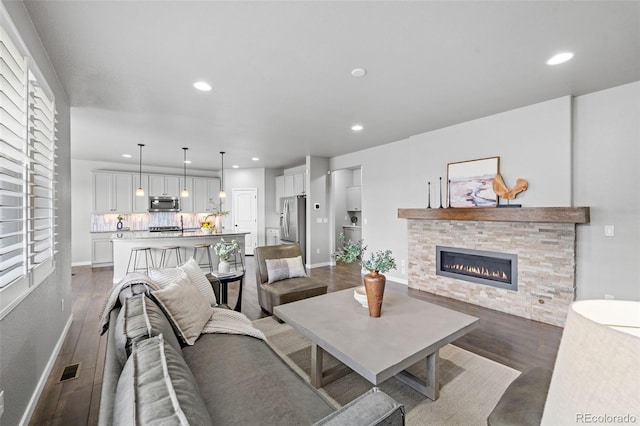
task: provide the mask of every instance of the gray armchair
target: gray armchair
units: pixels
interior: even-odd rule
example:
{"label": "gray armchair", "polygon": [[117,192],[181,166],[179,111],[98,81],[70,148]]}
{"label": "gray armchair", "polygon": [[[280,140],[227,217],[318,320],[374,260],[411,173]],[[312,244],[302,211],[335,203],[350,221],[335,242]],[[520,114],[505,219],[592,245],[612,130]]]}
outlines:
{"label": "gray armchair", "polygon": [[284,244],[280,245],[257,247],[254,251],[256,282],[259,303],[263,311],[273,315],[273,307],[284,304],[327,293],[327,284],[309,276],[303,277],[291,278],[270,283],[265,259],[275,259],[290,258],[301,256],[301,250],[299,244]]}

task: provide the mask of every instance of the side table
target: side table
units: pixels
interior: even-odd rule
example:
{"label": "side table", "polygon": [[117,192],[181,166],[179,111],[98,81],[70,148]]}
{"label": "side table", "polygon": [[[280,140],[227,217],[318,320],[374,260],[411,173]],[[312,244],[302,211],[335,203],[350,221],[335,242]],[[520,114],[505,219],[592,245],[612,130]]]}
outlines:
{"label": "side table", "polygon": [[[227,273],[220,273],[214,272],[210,274],[207,274],[207,277],[214,287],[214,291],[219,298],[218,303],[224,304],[228,304],[228,284],[234,282],[239,282],[238,298],[234,310],[241,313],[242,294],[244,275],[244,271],[240,270]],[[218,282],[220,287],[218,292],[215,292],[215,287]]]}

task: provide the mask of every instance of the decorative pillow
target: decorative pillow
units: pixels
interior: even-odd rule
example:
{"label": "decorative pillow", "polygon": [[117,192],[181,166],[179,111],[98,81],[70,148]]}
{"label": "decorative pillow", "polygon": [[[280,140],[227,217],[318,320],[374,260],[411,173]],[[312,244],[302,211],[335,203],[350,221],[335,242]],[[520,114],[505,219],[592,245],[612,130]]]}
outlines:
{"label": "decorative pillow", "polygon": [[176,268],[150,268],[149,275],[160,287],[165,287],[175,282],[182,273],[186,273],[189,279],[202,293],[211,306],[217,306],[216,298],[211,285],[203,271],[200,268],[195,260],[192,257],[188,262]]}
{"label": "decorative pillow", "polygon": [[202,399],[194,377],[185,362],[180,352],[164,341],[162,335],[134,343],[132,354],[127,361],[118,380],[114,410],[113,425],[149,425],[153,424],[190,425],[211,425],[212,421]]}
{"label": "decorative pillow", "polygon": [[303,277],[307,276],[303,265],[301,256],[297,256],[299,257],[274,259],[265,259],[268,276],[268,283],[272,283],[278,281],[288,279],[288,278]]}
{"label": "decorative pillow", "polygon": [[185,271],[194,285],[204,294],[211,307],[212,306],[217,306],[217,301],[211,284],[205,274],[194,259],[192,258],[178,268]]}
{"label": "decorative pillow", "polygon": [[175,282],[183,273],[182,269],[174,268],[149,268],[149,277],[159,286],[163,288]]}
{"label": "decorative pillow", "polygon": [[152,295],[158,303],[165,313],[167,317],[174,327],[182,341],[189,345],[193,345],[213,313],[213,309],[205,299],[197,287],[190,281],[184,271],[181,276],[171,284],[159,290],[152,291]]}
{"label": "decorative pillow", "polygon": [[173,346],[176,350],[180,350],[180,345],[174,333],[171,325],[162,311],[154,302],[143,294],[139,294],[126,299],[117,317],[115,339],[116,355],[123,366],[131,353],[131,349],[134,342],[144,339],[162,334],[166,337],[166,341]]}

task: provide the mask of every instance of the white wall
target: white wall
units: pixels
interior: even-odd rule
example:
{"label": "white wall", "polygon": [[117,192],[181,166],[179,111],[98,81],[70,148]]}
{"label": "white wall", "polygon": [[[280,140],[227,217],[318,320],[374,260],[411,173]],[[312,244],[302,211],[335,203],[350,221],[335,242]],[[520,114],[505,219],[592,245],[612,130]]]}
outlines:
{"label": "white wall", "polygon": [[[0,320],[0,391],[4,391],[4,413],[1,420],[1,425],[16,425],[23,421],[27,422],[55,360],[56,351],[61,346],[66,328],[72,319],[71,306],[71,234],[70,147],[70,112],[69,103],[35,29],[22,1],[2,1],[0,7],[5,7],[28,50],[55,96],[57,114],[57,177],[55,206],[58,210],[58,234],[56,238],[59,250],[55,255],[55,269],[52,274],[36,287],[32,287],[22,300]],[[2,25],[9,27],[9,22],[3,18]],[[63,309],[60,299],[66,301]]]}
{"label": "white wall", "polygon": [[[325,266],[330,264],[330,258],[331,252],[330,245],[332,228],[329,222],[330,208],[329,162],[329,158],[307,156],[306,160],[306,164],[308,172],[307,176],[307,227],[306,238],[307,250],[306,263],[312,267]],[[316,202],[321,206],[318,210],[313,209]]]}
{"label": "white wall", "polygon": [[[408,258],[406,220],[397,218],[397,208],[427,207],[427,182],[432,181],[432,195],[436,200],[439,177],[446,181],[447,163],[500,155],[500,170],[508,186],[513,184],[517,178],[525,178],[530,182],[529,190],[518,197],[517,202],[527,206],[569,206],[571,201],[571,97],[564,97],[437,130],[385,145],[332,158],[330,164],[332,170],[362,165],[362,181],[363,237],[370,250],[392,249],[399,268],[387,274],[390,279],[406,283],[407,275],[405,266]],[[447,192],[443,181],[443,193]]]}
{"label": "white wall", "polygon": [[[133,172],[139,172],[139,164],[91,161],[74,159],[71,162],[71,195],[72,205],[71,209],[72,227],[72,262],[73,266],[91,263],[91,217],[93,212],[92,203],[92,170],[103,170]],[[176,175],[183,175],[183,169],[174,168],[143,166],[143,173],[152,173]],[[187,176],[218,177],[218,172],[214,172],[199,170],[189,170]]]}
{"label": "white wall", "polygon": [[[591,206],[591,223],[577,227],[577,299],[603,298],[606,293],[618,299],[640,300],[640,190],[638,186],[640,182],[640,81],[630,84],[578,97],[574,101],[574,204]],[[604,237],[604,225],[615,225],[615,237]]]}

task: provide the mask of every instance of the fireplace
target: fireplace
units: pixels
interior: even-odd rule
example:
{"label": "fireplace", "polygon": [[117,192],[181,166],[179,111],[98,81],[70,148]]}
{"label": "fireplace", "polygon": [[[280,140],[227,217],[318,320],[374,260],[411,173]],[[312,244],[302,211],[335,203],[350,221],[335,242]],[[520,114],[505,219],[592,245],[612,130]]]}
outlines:
{"label": "fireplace", "polygon": [[436,275],[439,275],[485,285],[517,291],[517,272],[518,256],[514,254],[450,247],[436,246]]}

